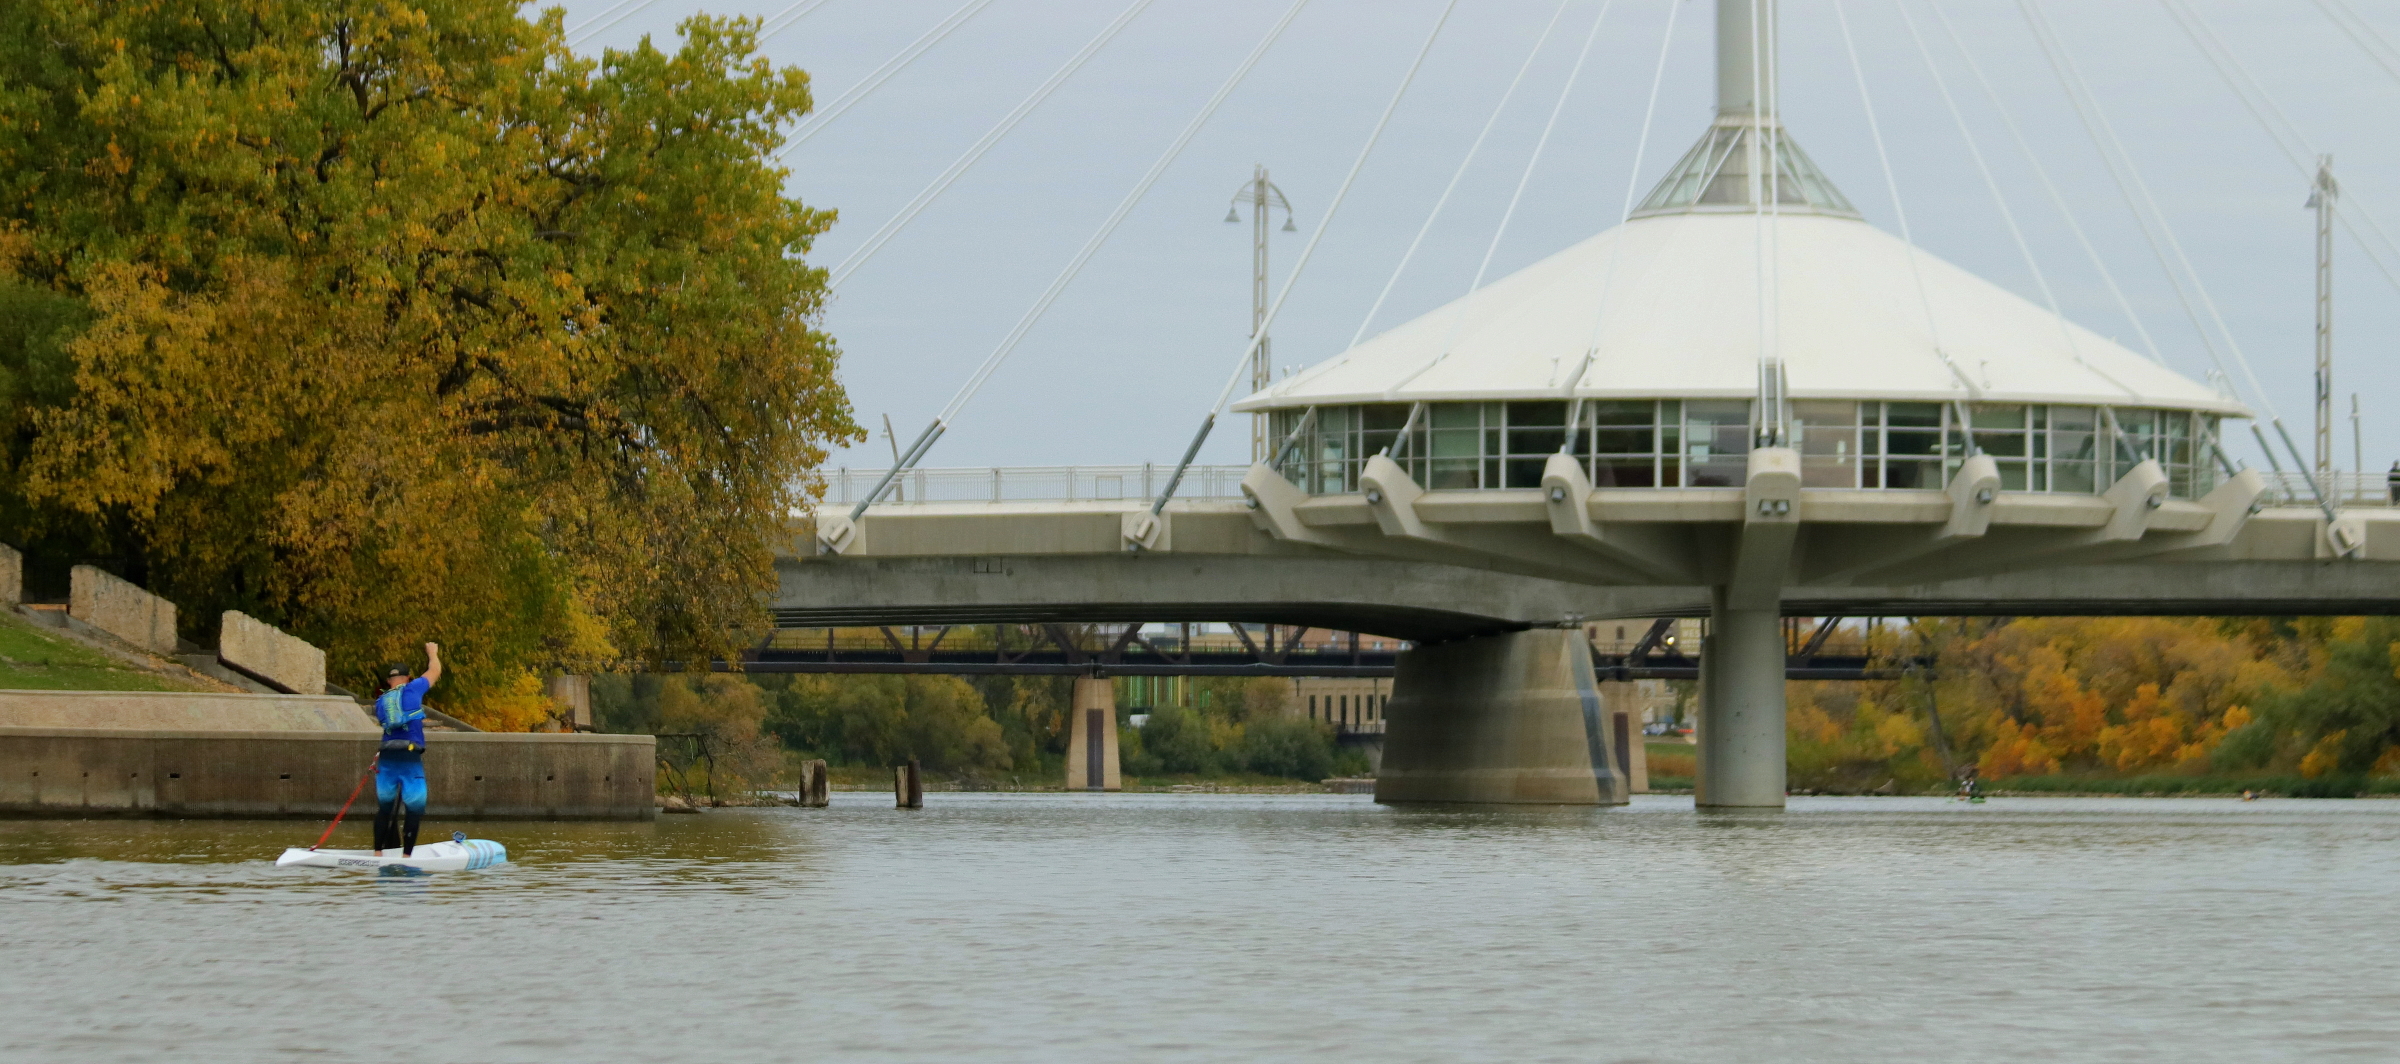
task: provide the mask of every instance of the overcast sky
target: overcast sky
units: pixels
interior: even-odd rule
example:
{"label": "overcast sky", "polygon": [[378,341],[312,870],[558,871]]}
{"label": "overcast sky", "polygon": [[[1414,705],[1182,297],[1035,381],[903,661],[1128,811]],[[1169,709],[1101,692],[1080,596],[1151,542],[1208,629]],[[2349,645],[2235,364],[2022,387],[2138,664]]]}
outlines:
{"label": "overcast sky", "polygon": [[[973,403],[924,465],[957,466],[1173,462],[1243,351],[1249,322],[1250,227],[1224,223],[1228,197],[1263,163],[1297,208],[1300,233],[1278,233],[1273,252],[1278,289],[1447,0],[1313,0]],[[904,446],[990,352],[1291,1],[1158,0],[838,292],[826,322],[844,350],[842,379],[874,442],[836,456],[836,465],[889,464],[881,418],[889,414]],[[2240,346],[2303,449],[2310,447],[2313,271],[2308,184],[2158,2],[2049,2],[2049,14]],[[1646,192],[1712,116],[1712,0],[1681,0],[1650,143],[1633,173],[1646,96],[1673,0],[1566,0],[1566,11],[1452,202],[1375,322],[1377,332],[1460,296],[1471,280],[1596,15],[1606,21],[1492,265],[1498,278],[1616,223],[1630,179]],[[841,214],[814,259],[838,263],[1123,9],[1129,0],[996,0],[787,157],[794,196]],[[1558,4],[1558,0],[1462,0],[1272,330],[1277,365],[1314,364],[1344,348]],[[2400,84],[2309,0],[2187,0],[2338,172],[2348,202],[2400,233]],[[1950,16],[2172,368],[2205,380],[2210,356],[2012,0],[1942,0]],[[2039,290],[1892,0],[1845,0],[1915,242],[2038,303]],[[1793,135],[1876,226],[1900,230],[1831,0],[1786,0],[1783,115]],[[2139,350],[2137,334],[1923,0],[1906,0],[2039,263],[2070,317]],[[2336,249],[2338,455],[2350,465],[2349,395],[2362,397],[2368,469],[2400,458],[2399,292],[2345,235]],[[827,104],[960,7],[965,0],[827,0],[764,44],[773,60],[806,68]],[[674,24],[693,13],[774,15],[791,0],[632,0],[581,49],[674,43]],[[2400,8],[2383,0],[2344,0],[2387,41],[2400,41]],[[1248,431],[1236,420],[1219,429],[1203,461],[1246,462]],[[617,0],[568,3],[570,36],[594,26]],[[2234,453],[2257,463],[2245,433]]]}

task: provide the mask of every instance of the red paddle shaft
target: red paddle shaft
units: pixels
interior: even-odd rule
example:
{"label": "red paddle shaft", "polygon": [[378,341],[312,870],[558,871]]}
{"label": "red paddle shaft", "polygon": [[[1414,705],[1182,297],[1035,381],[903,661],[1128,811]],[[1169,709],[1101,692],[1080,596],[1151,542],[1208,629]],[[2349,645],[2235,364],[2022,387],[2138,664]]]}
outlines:
{"label": "red paddle shaft", "polygon": [[366,771],[355,785],[352,793],[319,839],[308,848],[312,851],[316,850],[327,840],[338,826],[355,800],[362,791],[367,778],[373,775],[380,757],[379,753],[371,759]]}

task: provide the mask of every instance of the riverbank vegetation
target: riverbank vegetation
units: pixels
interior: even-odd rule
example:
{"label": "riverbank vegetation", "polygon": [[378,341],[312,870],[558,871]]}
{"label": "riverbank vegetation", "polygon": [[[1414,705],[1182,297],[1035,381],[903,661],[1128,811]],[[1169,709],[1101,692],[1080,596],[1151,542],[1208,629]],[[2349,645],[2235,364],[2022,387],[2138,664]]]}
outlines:
{"label": "riverbank vegetation", "polygon": [[[662,755],[680,767],[707,752],[717,772],[755,786],[771,786],[788,778],[791,764],[807,759],[826,759],[840,778],[882,778],[889,766],[915,757],[935,777],[982,788],[1057,787],[1064,777],[1072,683],[1065,677],[735,674],[606,674],[593,679],[594,712],[602,730],[662,734]],[[1130,785],[1153,787],[1210,783],[1274,784],[1364,773],[1364,756],[1338,748],[1328,727],[1288,712],[1290,680],[1201,677],[1183,688],[1186,704],[1148,709],[1145,726],[1131,727],[1135,708],[1119,697],[1119,762]]]}
{"label": "riverbank vegetation", "polygon": [[33,592],[63,596],[67,566],[95,562],[178,603],[194,637],[236,608],[324,646],[337,683],[369,690],[376,666],[438,639],[451,660],[444,708],[469,721],[510,728],[541,708],[540,674],[727,654],[763,622],[773,549],[829,446],[858,437],[835,377],[836,345],[817,326],[827,290],[805,253],[834,217],[789,198],[773,155],[811,103],[807,75],[758,56],[754,21],[689,18],[677,44],[579,56],[567,48],[557,10],[528,21],[515,1],[123,4],[25,0],[0,4],[0,540],[24,548]]}
{"label": "riverbank vegetation", "polygon": [[2103,793],[2230,792],[2251,788],[2277,793],[2382,791],[2400,777],[2400,618],[2063,618],[2017,619],[1960,618],[1922,621],[1878,633],[1877,655],[1897,670],[1914,661],[1931,665],[1894,681],[1789,684],[1788,754],[1794,790],[1919,792],[1943,787],[1971,767],[1990,787]]}

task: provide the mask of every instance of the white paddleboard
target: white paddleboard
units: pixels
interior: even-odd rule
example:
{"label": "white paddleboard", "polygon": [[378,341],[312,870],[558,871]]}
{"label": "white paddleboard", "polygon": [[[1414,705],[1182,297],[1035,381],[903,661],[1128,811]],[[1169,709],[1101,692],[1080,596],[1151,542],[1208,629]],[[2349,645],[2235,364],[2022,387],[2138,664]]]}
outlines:
{"label": "white paddleboard", "polygon": [[278,867],[320,867],[375,871],[385,870],[422,872],[459,871],[480,869],[507,862],[505,846],[489,840],[465,839],[419,844],[410,856],[403,856],[398,848],[386,850],[379,857],[374,850],[345,850],[288,848],[276,862]]}

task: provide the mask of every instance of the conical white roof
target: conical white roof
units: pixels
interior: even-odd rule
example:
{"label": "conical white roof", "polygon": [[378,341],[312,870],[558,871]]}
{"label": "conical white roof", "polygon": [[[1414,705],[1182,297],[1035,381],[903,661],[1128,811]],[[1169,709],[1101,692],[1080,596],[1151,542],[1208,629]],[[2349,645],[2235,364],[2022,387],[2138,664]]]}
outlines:
{"label": "conical white roof", "polygon": [[[2035,402],[2171,408],[2250,416],[2241,404],[2015,295],[1852,217],[1804,212],[1765,220],[1752,211],[1698,207],[1636,219],[1597,235],[1240,401],[1237,411],[1326,404],[1568,397],[1747,398],[1757,395],[1762,352],[1783,359],[1790,398]],[[1762,245],[1770,252],[1763,289],[1774,295],[1774,312],[1761,333]]]}

